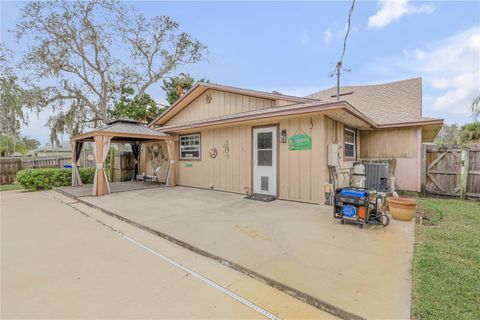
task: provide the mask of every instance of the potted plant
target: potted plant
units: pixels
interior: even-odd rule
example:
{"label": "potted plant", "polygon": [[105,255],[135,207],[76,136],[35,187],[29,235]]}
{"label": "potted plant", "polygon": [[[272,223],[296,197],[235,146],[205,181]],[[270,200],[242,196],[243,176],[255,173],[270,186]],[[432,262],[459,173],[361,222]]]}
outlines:
{"label": "potted plant", "polygon": [[394,219],[404,221],[409,221],[415,216],[416,208],[416,199],[410,198],[393,197],[389,197],[387,200],[389,211]]}

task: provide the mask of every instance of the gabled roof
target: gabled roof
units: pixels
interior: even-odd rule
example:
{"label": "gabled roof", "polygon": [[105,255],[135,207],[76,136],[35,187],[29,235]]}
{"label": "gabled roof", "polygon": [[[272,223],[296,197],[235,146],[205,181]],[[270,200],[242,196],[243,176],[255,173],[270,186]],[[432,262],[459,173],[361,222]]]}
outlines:
{"label": "gabled roof", "polygon": [[[177,132],[194,128],[261,119],[272,117],[282,117],[304,113],[323,112],[332,119],[343,122],[347,120],[357,128],[374,128],[378,129],[396,127],[420,126],[434,130],[436,135],[444,120],[421,116],[422,100],[422,82],[421,77],[389,83],[376,85],[348,86],[341,87],[340,94],[340,101],[336,101],[336,87],[318,92],[303,98],[275,93],[263,92],[207,83],[198,83],[193,87],[165,112],[148,125],[160,125],[159,130],[166,132]],[[291,102],[291,104],[264,109],[232,114],[214,118],[197,120],[191,122],[165,126],[164,124],[208,89],[212,89],[274,100],[283,100]]]}
{"label": "gabled roof", "polygon": [[316,101],[312,101],[308,103],[301,103],[292,105],[268,108],[269,109],[261,109],[238,113],[206,119],[193,121],[192,122],[162,126],[161,130],[165,132],[177,132],[188,129],[235,123],[256,120],[275,118],[320,112],[324,112],[333,118],[342,113],[344,118],[346,117],[355,122],[356,126],[364,128],[375,128],[376,124],[372,120],[365,116],[348,103],[344,101],[326,102]]}
{"label": "gabled roof", "polygon": [[[413,78],[405,80],[382,84],[372,85],[341,86],[340,91],[340,100],[348,102],[361,112],[373,120],[380,125],[390,125],[397,124],[438,120],[439,121],[443,120],[422,116],[422,78]],[[336,86],[331,88],[308,95],[307,97],[312,98],[319,99],[326,102],[331,101],[336,101]]]}
{"label": "gabled roof", "polygon": [[158,125],[162,125],[183,109],[195,99],[209,89],[211,89],[239,94],[254,97],[275,100],[283,100],[290,101],[294,104],[311,102],[317,100],[311,98],[286,95],[279,93],[275,93],[259,91],[211,83],[197,82],[193,87],[182,96],[169,108],[150,123],[149,126],[154,124]]}
{"label": "gabled roof", "polygon": [[94,136],[102,135],[116,137],[113,139],[121,139],[126,138],[130,140],[157,140],[173,138],[167,134],[158,130],[154,130],[142,124],[138,121],[131,119],[117,119],[109,122],[104,125],[89,132],[72,137],[71,140],[92,140]]}

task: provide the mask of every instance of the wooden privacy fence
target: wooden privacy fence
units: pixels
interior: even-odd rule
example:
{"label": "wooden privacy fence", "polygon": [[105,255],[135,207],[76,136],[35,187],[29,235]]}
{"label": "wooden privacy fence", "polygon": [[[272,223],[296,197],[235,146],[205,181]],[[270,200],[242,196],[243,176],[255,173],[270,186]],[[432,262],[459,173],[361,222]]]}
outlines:
{"label": "wooden privacy fence", "polygon": [[[15,181],[17,171],[24,169],[62,168],[66,165],[71,165],[71,156],[67,155],[54,155],[50,156],[44,156],[24,158],[17,157],[5,158],[0,158],[0,184],[9,184]],[[110,181],[124,181],[131,180],[133,173],[133,158],[131,152],[121,152],[115,151],[112,155],[110,160],[111,172]],[[83,150],[79,158],[79,164],[81,168],[95,167],[95,163],[92,150]]]}
{"label": "wooden privacy fence", "polygon": [[0,158],[0,184],[9,184],[15,181],[16,173],[17,171],[21,170],[22,163],[20,158],[14,157],[16,158]]}
{"label": "wooden privacy fence", "polygon": [[66,155],[60,155],[58,156],[42,156],[30,158],[26,158],[22,159],[22,169],[27,169],[48,168],[61,168],[65,165],[71,165],[71,157]]}
{"label": "wooden privacy fence", "polygon": [[480,145],[473,145],[468,147],[452,146],[422,145],[422,192],[425,194],[459,197],[462,199],[469,198],[480,199]]}

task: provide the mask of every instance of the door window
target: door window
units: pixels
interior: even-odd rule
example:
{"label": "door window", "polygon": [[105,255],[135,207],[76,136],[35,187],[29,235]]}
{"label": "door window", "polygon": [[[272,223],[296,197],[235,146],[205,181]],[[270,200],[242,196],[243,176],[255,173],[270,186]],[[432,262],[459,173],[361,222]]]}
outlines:
{"label": "door window", "polygon": [[273,146],[273,132],[262,132],[257,134],[257,166],[272,166],[273,152],[272,146]]}

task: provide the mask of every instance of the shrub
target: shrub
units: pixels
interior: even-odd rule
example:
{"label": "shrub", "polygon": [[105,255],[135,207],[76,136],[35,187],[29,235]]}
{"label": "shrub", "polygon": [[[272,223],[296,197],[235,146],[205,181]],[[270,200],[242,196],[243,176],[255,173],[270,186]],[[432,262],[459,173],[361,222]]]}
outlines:
{"label": "shrub", "polygon": [[461,128],[458,139],[459,139],[460,144],[464,145],[467,144],[472,143],[476,143],[480,142],[480,121],[475,121],[477,122],[470,123],[463,126]]}
{"label": "shrub", "polygon": [[[26,189],[33,190],[45,190],[60,187],[71,186],[71,178],[72,170],[70,169],[50,168],[48,169],[31,169],[18,171],[16,175],[17,182],[23,185]],[[93,183],[95,168],[80,168],[80,175],[83,183],[88,184]]]}
{"label": "shrub", "polygon": [[[87,184],[93,184],[95,172],[95,168],[80,168],[80,175],[82,183]],[[109,176],[108,173],[108,169],[107,172],[107,177]],[[70,182],[69,186],[71,183],[71,176],[70,178]],[[70,173],[71,175],[71,170]]]}

